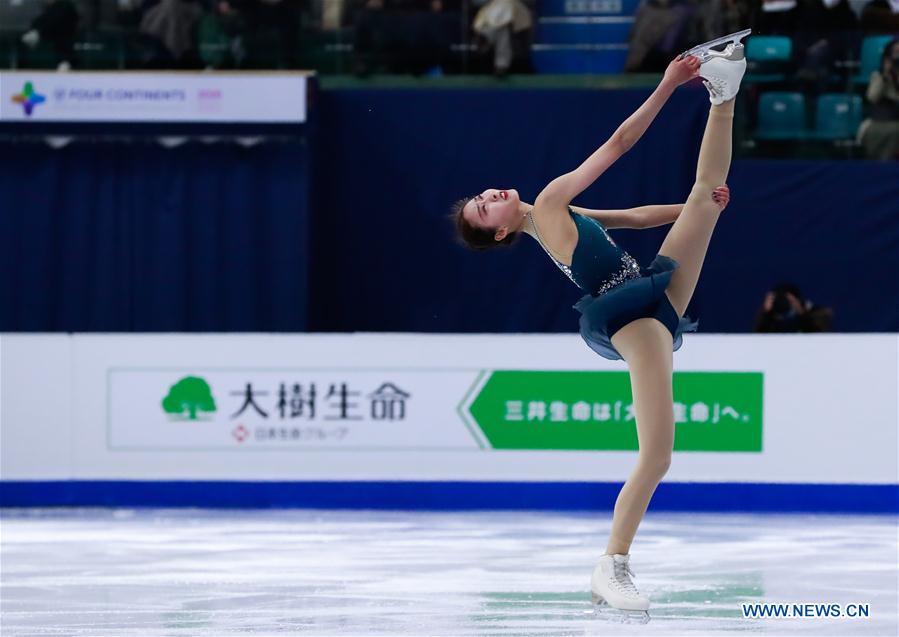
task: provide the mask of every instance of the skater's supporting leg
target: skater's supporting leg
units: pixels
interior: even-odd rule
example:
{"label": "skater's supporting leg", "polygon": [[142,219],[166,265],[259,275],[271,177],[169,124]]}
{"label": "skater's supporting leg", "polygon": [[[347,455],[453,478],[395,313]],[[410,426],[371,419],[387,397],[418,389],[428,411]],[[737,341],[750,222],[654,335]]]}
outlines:
{"label": "skater's supporting leg", "polygon": [[672,305],[679,315],[683,315],[695,289],[711,237],[720,213],[718,205],[711,199],[710,194],[714,188],[725,183],[731,159],[734,99],[711,107],[701,146],[695,183],[679,217],[670,230],[658,253],[675,259],[680,266],[673,274],[667,293]]}
{"label": "skater's supporting leg", "polygon": [[657,486],[670,466],[674,437],[672,382],[672,338],[670,332],[655,318],[642,318],[627,324],[612,336],[613,344],[628,364],[631,382],[633,403],[635,408],[639,451],[637,463],[620,492],[615,505],[611,533],[607,546],[606,554],[626,554]]}

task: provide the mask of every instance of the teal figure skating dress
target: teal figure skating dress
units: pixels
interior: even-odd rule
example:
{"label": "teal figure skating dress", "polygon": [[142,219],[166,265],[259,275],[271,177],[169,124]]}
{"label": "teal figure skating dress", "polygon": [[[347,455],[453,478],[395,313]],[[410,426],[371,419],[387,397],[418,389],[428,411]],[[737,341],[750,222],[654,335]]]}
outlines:
{"label": "teal figure skating dress", "polygon": [[539,243],[556,264],[578,287],[587,292],[573,307],[580,312],[579,332],[590,348],[605,358],[612,360],[623,359],[610,340],[612,335],[625,325],[639,318],[655,317],[672,333],[674,351],[681,347],[683,333],[696,331],[699,323],[687,317],[680,317],[671,304],[665,292],[678,265],[675,259],[659,254],[646,269],[613,241],[606,229],[598,220],[575,212],[569,207],[568,211],[577,228],[578,236],[570,267],[557,260],[542,242],[537,231]]}

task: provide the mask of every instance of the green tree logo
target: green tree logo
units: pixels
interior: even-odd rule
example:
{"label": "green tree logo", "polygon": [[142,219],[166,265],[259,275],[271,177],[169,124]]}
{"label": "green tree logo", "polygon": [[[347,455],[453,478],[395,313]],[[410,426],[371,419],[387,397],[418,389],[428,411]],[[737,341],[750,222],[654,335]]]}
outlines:
{"label": "green tree logo", "polygon": [[189,376],[183,378],[171,387],[167,395],[162,401],[162,407],[172,420],[209,420],[208,416],[204,418],[197,412],[211,413],[216,411],[216,406],[209,385],[203,378]]}

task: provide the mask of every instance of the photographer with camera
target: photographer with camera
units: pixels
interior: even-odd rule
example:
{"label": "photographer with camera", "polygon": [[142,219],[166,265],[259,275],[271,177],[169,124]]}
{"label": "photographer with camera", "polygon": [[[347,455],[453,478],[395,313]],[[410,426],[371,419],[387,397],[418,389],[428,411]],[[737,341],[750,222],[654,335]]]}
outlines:
{"label": "photographer with camera", "polygon": [[756,317],[754,332],[821,332],[830,331],[832,319],[832,309],[815,306],[810,300],[804,299],[798,287],[791,283],[781,283],[766,294],[763,304]]}

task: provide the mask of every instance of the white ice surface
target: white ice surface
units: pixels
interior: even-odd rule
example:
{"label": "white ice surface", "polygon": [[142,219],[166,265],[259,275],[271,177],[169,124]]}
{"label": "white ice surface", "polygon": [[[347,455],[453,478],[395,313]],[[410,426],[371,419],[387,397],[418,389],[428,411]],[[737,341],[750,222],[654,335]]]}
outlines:
{"label": "white ice surface", "polygon": [[[609,533],[609,512],[575,514],[498,512],[261,511],[56,509],[2,511],[1,633],[4,637],[50,635],[84,636],[339,635],[555,636],[564,635],[721,635],[739,633],[774,635],[897,635],[897,517],[889,516],[647,514],[631,550],[636,585],[652,599],[651,620],[647,625],[623,625],[593,614],[589,600],[589,575]],[[743,619],[740,602],[870,603],[870,618]]]}

